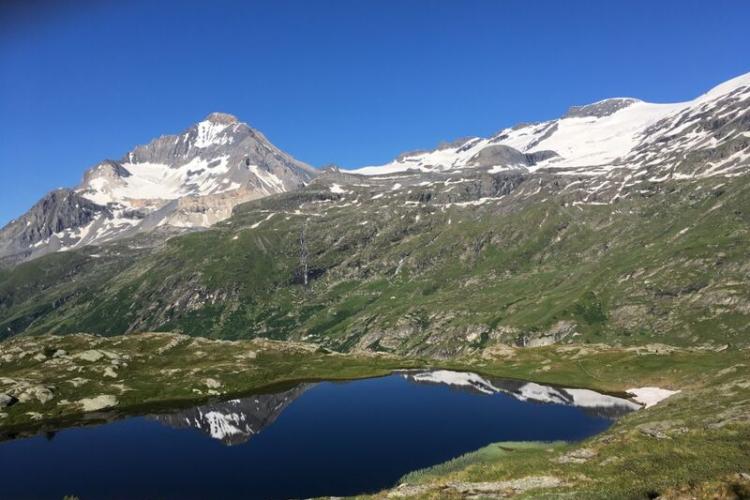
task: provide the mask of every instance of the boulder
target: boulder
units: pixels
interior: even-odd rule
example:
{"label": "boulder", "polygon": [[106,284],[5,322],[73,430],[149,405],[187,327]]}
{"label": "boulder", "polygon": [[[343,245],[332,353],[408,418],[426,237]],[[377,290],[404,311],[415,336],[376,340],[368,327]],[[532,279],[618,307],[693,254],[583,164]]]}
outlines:
{"label": "boulder", "polygon": [[28,402],[35,399],[41,403],[44,404],[53,399],[54,395],[50,388],[40,385],[29,385],[21,388],[16,397],[21,402]]}
{"label": "boulder", "polygon": [[11,406],[18,401],[17,398],[5,393],[0,393],[0,409],[5,408]]}
{"label": "boulder", "polygon": [[204,382],[206,386],[210,389],[216,389],[220,388],[222,384],[218,381],[212,378],[206,378]]}
{"label": "boulder", "polygon": [[90,362],[96,362],[102,359],[104,355],[101,351],[95,350],[88,350],[79,353],[74,356],[77,359]]}
{"label": "boulder", "polygon": [[112,395],[99,395],[92,398],[84,398],[78,401],[78,403],[82,408],[84,412],[89,412],[96,411],[113,407],[117,405],[118,401],[116,397]]}

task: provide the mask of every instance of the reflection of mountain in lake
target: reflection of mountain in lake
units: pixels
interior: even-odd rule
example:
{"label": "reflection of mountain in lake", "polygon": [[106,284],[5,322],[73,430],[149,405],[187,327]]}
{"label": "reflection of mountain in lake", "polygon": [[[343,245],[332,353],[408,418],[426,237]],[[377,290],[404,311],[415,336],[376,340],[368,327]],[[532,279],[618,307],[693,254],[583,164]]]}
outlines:
{"label": "reflection of mountain in lake", "polygon": [[[313,384],[302,384],[284,392],[272,394],[263,394],[208,404],[167,414],[149,417],[173,428],[195,428],[229,446],[246,442],[276,420],[279,414]],[[626,399],[598,393],[587,389],[561,388],[515,380],[487,378],[474,373],[443,370],[402,373],[405,378],[415,383],[447,385],[475,393],[490,395],[502,393],[523,401],[556,404],[579,407],[588,414],[609,418],[615,418],[640,408],[638,404]]]}
{"label": "reflection of mountain in lake", "polygon": [[242,444],[274,422],[284,409],[309,388],[311,384],[303,384],[284,392],[272,394],[263,394],[208,404],[168,414],[156,415],[150,417],[173,428],[195,428],[228,445]]}
{"label": "reflection of mountain in lake", "polygon": [[444,384],[475,392],[486,394],[504,393],[522,401],[558,404],[580,407],[587,413],[598,416],[614,418],[641,408],[639,404],[627,399],[603,394],[587,389],[561,388],[543,385],[531,382],[505,379],[489,379],[474,373],[442,370],[423,372],[405,372],[404,377],[416,383]]}

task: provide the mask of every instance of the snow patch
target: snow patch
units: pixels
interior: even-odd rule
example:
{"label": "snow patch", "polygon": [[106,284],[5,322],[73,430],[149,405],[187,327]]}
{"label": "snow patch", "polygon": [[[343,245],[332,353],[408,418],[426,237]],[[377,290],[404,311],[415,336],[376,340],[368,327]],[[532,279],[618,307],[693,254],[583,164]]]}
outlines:
{"label": "snow patch", "polygon": [[674,391],[655,387],[644,387],[640,388],[632,388],[627,390],[626,392],[632,395],[634,400],[642,404],[647,408],[653,406],[677,393],[682,392],[679,390]]}
{"label": "snow patch", "polygon": [[254,229],[258,227],[264,222],[269,220],[276,214],[274,213],[270,213],[266,218],[251,225],[250,228],[253,229]]}
{"label": "snow patch", "polygon": [[349,192],[345,190],[338,184],[333,183],[335,184],[331,184],[330,188],[330,192],[338,194],[343,194]]}
{"label": "snow patch", "polygon": [[229,124],[218,123],[208,120],[200,122],[197,126],[197,137],[194,143],[195,146],[199,148],[204,148],[213,145],[222,145],[230,143],[232,141],[232,137],[227,135],[222,135],[225,129],[229,127]]}
{"label": "snow patch", "polygon": [[229,171],[228,154],[208,160],[198,157],[185,164],[178,167],[155,163],[126,163],[122,166],[130,172],[131,176],[112,179],[105,177],[95,177],[79,190],[82,196],[98,204],[121,203],[127,206],[134,206],[133,200],[171,200],[190,195],[203,195],[223,193],[240,187],[236,183],[228,186],[221,183],[219,178]]}

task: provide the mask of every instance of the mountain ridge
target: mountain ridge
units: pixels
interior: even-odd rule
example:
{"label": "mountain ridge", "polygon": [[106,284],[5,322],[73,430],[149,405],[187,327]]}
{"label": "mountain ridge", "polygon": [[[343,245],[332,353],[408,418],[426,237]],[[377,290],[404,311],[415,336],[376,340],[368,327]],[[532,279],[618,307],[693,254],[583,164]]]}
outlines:
{"label": "mountain ridge", "polygon": [[[229,216],[233,207],[239,203],[267,195],[299,188],[318,174],[316,169],[293,158],[276,147],[261,133],[229,114],[215,112],[178,134],[164,135],[143,145],[136,146],[119,160],[106,159],[85,170],[81,183],[74,188],[63,188],[68,197],[76,198],[94,214],[82,223],[82,218],[67,210],[68,217],[32,217],[29,211],[0,229],[0,258],[11,260],[24,260],[55,251],[80,247],[126,237],[162,226],[194,230],[207,227]],[[56,197],[50,193],[41,199],[45,207]],[[49,206],[50,214],[59,213],[58,208]],[[38,228],[33,224],[40,218],[45,220]]]}
{"label": "mountain ridge", "polygon": [[[477,144],[477,139],[440,150],[440,154],[459,155],[467,165],[447,163],[369,175],[329,168],[302,187],[237,204],[227,218],[203,230],[175,236],[158,211],[142,217],[156,229],[0,268],[0,336],[87,331],[107,335],[152,331],[173,331],[199,336],[232,339],[260,337],[311,342],[335,351],[379,351],[449,358],[502,344],[525,346],[589,342],[630,345],[653,341],[685,346],[746,345],[750,313],[748,269],[750,229],[750,87],[744,79],[695,99],[694,104],[653,122],[626,155],[609,151],[610,163],[579,166],[562,149],[544,149],[549,125],[529,125],[528,134],[510,139],[536,145],[525,152],[505,142]],[[600,148],[612,122],[619,123],[640,103],[632,103],[606,117],[571,117],[548,136],[572,134],[590,148]],[[169,216],[183,204],[197,204],[188,210],[200,214],[202,200],[186,197],[171,200],[163,209]],[[580,126],[593,124],[598,132],[580,137]]]}
{"label": "mountain ridge", "polygon": [[[430,151],[421,151],[400,154],[392,161],[383,165],[369,166],[351,170],[355,173],[367,175],[380,175],[411,170],[445,170],[469,167],[469,159],[490,145],[498,144],[510,147],[521,153],[531,153],[539,149],[551,150],[557,154],[557,158],[534,166],[541,169],[556,169],[578,175],[584,173],[602,174],[595,169],[607,166],[613,168],[623,163],[635,149],[644,145],[640,136],[646,135],[651,127],[687,112],[704,109],[707,105],[722,106],[721,98],[733,94],[744,102],[750,93],[750,72],[721,83],[690,101],[671,103],[650,103],[631,97],[610,98],[579,106],[573,106],[559,118],[535,123],[517,125],[506,128],[487,138],[475,137],[468,138],[459,144],[445,143]],[[496,165],[498,169],[519,166],[503,163]],[[588,173],[586,167],[595,171]],[[584,136],[587,140],[576,140]]]}
{"label": "mountain ridge", "polygon": [[[237,204],[273,194],[298,189],[321,172],[279,150],[260,132],[228,113],[214,112],[178,134],[165,135],[133,148],[119,160],[106,159],[86,170],[81,183],[67,197],[83,197],[86,214],[72,215],[71,209],[51,209],[51,214],[69,214],[55,218],[23,215],[0,229],[0,259],[14,263],[48,253],[124,238],[165,225],[178,230],[201,230],[229,217]],[[655,181],[697,173],[681,166],[699,141],[684,138],[686,133],[696,134],[689,124],[712,106],[714,116],[735,112],[740,118],[750,94],[750,72],[722,83],[690,101],[664,104],[648,103],[632,97],[611,98],[584,105],[572,106],[558,119],[506,128],[488,138],[470,137],[442,143],[434,150],[402,153],[388,164],[348,170],[353,175],[385,175],[413,170],[424,172],[481,168],[493,173],[516,170],[549,172],[605,179],[590,186],[588,201],[607,202],[621,196],[623,187],[639,176]],[[734,137],[721,131],[716,119],[711,125],[717,130],[700,130],[704,141],[720,139],[735,156],[704,171],[707,176],[716,173],[731,174],[746,157],[747,134]],[[652,159],[662,155],[662,147],[672,141],[669,170],[654,167]],[[59,198],[49,193],[41,201],[43,206]],[[40,227],[33,226],[35,220],[44,220]]]}

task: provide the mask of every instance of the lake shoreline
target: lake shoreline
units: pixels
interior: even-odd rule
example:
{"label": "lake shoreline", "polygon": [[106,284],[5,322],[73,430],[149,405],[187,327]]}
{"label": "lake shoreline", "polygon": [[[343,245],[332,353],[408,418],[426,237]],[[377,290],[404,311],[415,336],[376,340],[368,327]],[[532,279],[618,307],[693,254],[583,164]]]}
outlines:
{"label": "lake shoreline", "polygon": [[[737,483],[736,474],[750,472],[750,458],[738,443],[749,441],[750,351],[739,349],[680,348],[661,345],[633,348],[575,344],[529,348],[484,349],[456,360],[406,359],[384,354],[343,354],[322,352],[316,346],[261,340],[222,342],[162,333],[103,338],[90,335],[27,337],[5,342],[4,346],[30,353],[0,366],[0,393],[8,390],[8,380],[52,389],[55,399],[44,402],[32,399],[1,409],[0,427],[6,430],[31,424],[41,431],[47,419],[35,422],[28,413],[58,416],[78,410],[75,401],[115,392],[115,387],[125,384],[116,409],[153,408],[171,400],[188,406],[197,401],[215,401],[235,394],[318,378],[346,380],[390,373],[395,370],[437,368],[478,373],[482,375],[568,387],[589,388],[608,394],[622,394],[633,387],[657,387],[681,392],[660,403],[621,418],[610,429],[583,442],[565,445],[550,452],[526,450],[513,452],[513,460],[494,454],[479,453],[458,470],[424,475],[417,485],[418,496],[429,496],[449,484],[459,497],[466,483],[489,482],[491,488],[535,475],[542,470],[551,470],[560,481],[553,491],[575,492],[581,498],[642,496],[651,491],[677,491],[689,482],[711,491]],[[61,363],[52,357],[34,361],[34,354],[44,351],[65,350],[69,359],[94,350],[114,354],[118,360],[117,378],[102,376],[113,364],[105,354],[95,361]],[[375,499],[401,495],[394,489],[374,494]],[[72,380],[85,381],[74,387]],[[531,484],[548,484],[534,479]]]}

